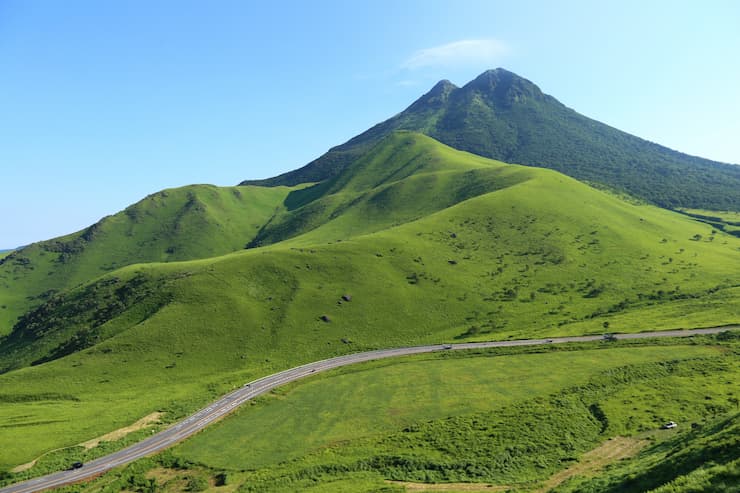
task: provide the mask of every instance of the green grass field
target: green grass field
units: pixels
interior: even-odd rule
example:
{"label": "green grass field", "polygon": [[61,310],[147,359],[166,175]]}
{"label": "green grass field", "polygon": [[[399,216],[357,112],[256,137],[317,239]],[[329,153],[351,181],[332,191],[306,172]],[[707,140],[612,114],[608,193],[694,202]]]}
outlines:
{"label": "green grass field", "polygon": [[[201,229],[237,252],[213,258],[169,262],[164,240],[155,248],[140,248],[164,262],[132,264],[109,272],[99,266],[106,257],[104,233],[91,234],[81,254],[97,260],[73,275],[61,252],[19,256],[3,265],[6,286],[19,285],[18,295],[6,288],[1,302],[27,295],[26,282],[38,289],[36,276],[91,280],[49,296],[39,308],[25,315],[0,345],[0,436],[0,470],[14,467],[53,449],[70,446],[128,424],[161,408],[171,420],[248,380],[309,361],[367,349],[447,341],[522,338],[587,333],[624,332],[737,323],[740,318],[740,240],[684,216],[650,206],[631,204],[552,171],[507,165],[449,149],[425,137],[404,133],[387,140],[363,163],[340,180],[318,188],[272,190],[260,203],[260,189],[238,197],[235,189],[202,188],[169,193],[183,199],[172,211],[204,209],[199,205],[188,207],[190,192],[211,211],[219,201],[237,204],[250,235],[224,234]],[[148,235],[126,237],[125,229],[146,222],[162,198],[155,194],[144,201],[146,211],[103,220],[97,232],[114,219],[129,225],[111,235],[123,244]],[[165,236],[187,244],[193,235],[191,255],[199,254],[195,218],[182,235]],[[267,246],[242,251],[242,247],[256,238]],[[270,227],[256,227],[270,216]]]}
{"label": "green grass field", "polygon": [[[696,482],[696,476],[715,485],[740,477],[733,465],[738,462],[737,389],[732,384],[740,375],[737,341],[721,342],[716,338],[699,338],[695,341],[593,343],[555,347],[434,354],[373,362],[332,371],[281,388],[162,455],[142,461],[92,483],[85,491],[120,491],[147,484],[159,491],[180,491],[193,481],[212,491],[404,491],[400,486],[389,485],[386,480],[421,482],[475,482],[507,486],[517,491],[537,490],[552,473],[575,463],[582,454],[616,435],[646,437],[651,441],[638,457],[609,465],[608,474],[575,477],[560,486],[558,491],[647,491],[629,488],[634,483],[655,488],[665,483]],[[657,429],[668,420],[677,420],[680,428],[668,432]],[[215,487],[216,482],[226,479],[229,486]]]}
{"label": "green grass field", "polygon": [[[565,388],[586,384],[593,376],[618,367],[678,359],[719,356],[718,349],[698,346],[651,347],[604,349],[490,357],[450,358],[425,356],[353,367],[286,387],[177,448],[174,454],[213,467],[233,470],[267,468],[357,439],[386,435],[421,422],[442,418],[494,411],[522,401],[553,394]],[[665,419],[679,414],[666,411]]]}

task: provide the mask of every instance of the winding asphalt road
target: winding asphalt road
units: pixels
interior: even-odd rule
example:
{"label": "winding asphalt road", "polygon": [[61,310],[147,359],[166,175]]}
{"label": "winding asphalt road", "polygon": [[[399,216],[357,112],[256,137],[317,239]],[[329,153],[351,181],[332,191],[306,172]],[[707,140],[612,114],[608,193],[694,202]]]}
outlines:
{"label": "winding asphalt road", "polygon": [[[84,481],[104,473],[113,468],[127,464],[137,459],[157,453],[187,438],[228,414],[244,403],[279,386],[322,371],[352,364],[385,358],[438,351],[553,344],[601,340],[604,336],[576,336],[547,339],[540,339],[432,345],[379,350],[341,356],[311,363],[280,372],[251,382],[223,397],[180,422],[136,444],[90,462],[78,469],[63,471],[36,478],[0,489],[0,493],[24,493],[37,492]],[[715,328],[650,332],[615,335],[619,339],[635,339],[661,337],[684,337],[703,334],[713,334],[729,330],[737,330],[740,325]]]}

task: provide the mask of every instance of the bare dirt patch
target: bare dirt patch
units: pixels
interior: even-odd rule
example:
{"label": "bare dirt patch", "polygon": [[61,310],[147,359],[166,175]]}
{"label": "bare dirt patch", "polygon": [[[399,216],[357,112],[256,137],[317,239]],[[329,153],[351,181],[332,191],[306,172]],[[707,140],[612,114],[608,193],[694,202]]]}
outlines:
{"label": "bare dirt patch", "polygon": [[544,483],[542,487],[536,490],[536,493],[544,493],[554,488],[566,480],[574,476],[592,475],[600,470],[608,464],[618,460],[636,455],[641,449],[649,443],[649,440],[625,437],[615,437],[605,442],[598,447],[584,454],[580,461],[572,466],[553,475]]}
{"label": "bare dirt patch", "polygon": [[19,465],[9,471],[12,473],[17,473],[22,472],[31,468],[35,465],[38,459],[38,458],[27,463]]}
{"label": "bare dirt patch", "polygon": [[[584,454],[580,461],[572,466],[553,475],[538,488],[534,489],[532,493],[546,493],[573,476],[593,475],[599,471],[608,464],[618,460],[636,455],[650,441],[643,439],[624,437],[615,437],[603,443],[594,449]],[[408,491],[453,492],[502,492],[510,490],[513,486],[487,484],[483,483],[442,483],[438,484],[389,481],[391,483],[402,486]]]}
{"label": "bare dirt patch", "polygon": [[[79,445],[89,449],[96,447],[102,441],[112,441],[122,438],[128,434],[139,430],[158,422],[164,413],[160,412],[154,412],[140,419],[131,425],[114,431],[93,439],[84,442]],[[27,463],[15,467],[9,471],[15,473],[22,472],[33,467],[40,458],[49,453],[62,449],[60,448],[47,452],[41,456]]]}
{"label": "bare dirt patch", "polygon": [[126,427],[121,428],[101,436],[82,443],[81,445],[88,449],[95,447],[102,441],[111,441],[120,439],[128,434],[139,430],[158,422],[164,413],[160,412],[154,412],[140,419],[131,425]]}

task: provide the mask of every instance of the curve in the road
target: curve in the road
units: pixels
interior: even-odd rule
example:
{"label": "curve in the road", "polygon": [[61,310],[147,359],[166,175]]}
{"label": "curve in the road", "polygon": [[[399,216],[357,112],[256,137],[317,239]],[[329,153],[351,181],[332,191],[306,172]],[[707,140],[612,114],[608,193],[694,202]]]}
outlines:
{"label": "curve in the road", "polygon": [[[351,364],[392,357],[439,351],[552,344],[601,340],[603,335],[520,340],[430,345],[370,351],[336,357],[307,364],[264,377],[244,385],[176,424],[136,444],[90,462],[78,469],[57,472],[22,482],[0,489],[0,493],[32,493],[80,482],[100,475],[111,469],[163,450],[185,439],[228,414],[245,402],[282,385],[319,372]],[[714,328],[636,333],[614,335],[619,339],[634,339],[660,337],[683,337],[706,334],[714,334],[729,330],[736,330],[739,326],[727,326]]]}

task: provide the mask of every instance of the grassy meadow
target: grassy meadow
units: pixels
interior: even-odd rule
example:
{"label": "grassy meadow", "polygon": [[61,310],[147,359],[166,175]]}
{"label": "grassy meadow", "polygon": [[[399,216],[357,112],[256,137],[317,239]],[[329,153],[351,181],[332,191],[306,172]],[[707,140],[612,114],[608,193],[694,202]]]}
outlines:
{"label": "grassy meadow", "polygon": [[[607,464],[607,473],[574,477],[557,486],[557,491],[645,491],[670,483],[688,483],[700,477],[714,485],[739,479],[737,437],[737,387],[729,384],[740,377],[737,338],[723,342],[718,337],[703,337],[692,340],[673,340],[576,344],[555,347],[502,349],[455,353],[440,353],[366,363],[321,374],[277,390],[162,455],[146,459],[91,483],[85,491],[119,491],[143,484],[143,491],[178,492],[197,484],[207,491],[405,491],[401,484],[386,481],[481,484],[481,492],[493,485],[507,491],[539,491],[544,481],[558,471],[577,463],[582,454],[618,435],[644,441],[638,457]],[[679,422],[677,430],[659,430],[668,419]]]}
{"label": "grassy meadow", "polygon": [[[78,237],[54,241],[18,252],[0,265],[3,311],[19,315],[19,305],[40,303],[22,316],[0,344],[0,469],[7,470],[61,447],[71,447],[160,410],[170,422],[245,381],[309,361],[368,349],[448,341],[505,339],[608,332],[626,332],[733,324],[740,318],[740,239],[680,214],[619,199],[553,171],[509,165],[453,150],[417,134],[401,133],[386,140],[353,169],[328,184],[284,189],[196,187],[152,195],[130,211],[105,219]],[[43,276],[59,291],[28,301]],[[160,224],[159,212],[169,218],[167,233],[136,230]],[[214,238],[221,257],[182,260],[210,255],[208,238]],[[591,446],[598,435],[584,429],[580,448]],[[653,421],[643,416],[634,424],[615,421],[627,431]],[[427,417],[434,420],[449,409],[443,403]],[[136,255],[125,254],[133,242],[141,247]],[[207,218],[224,210],[218,222]],[[82,250],[73,254],[68,248],[80,244]],[[39,474],[41,464],[26,474]],[[544,470],[554,470],[548,458]]]}
{"label": "grassy meadow", "polygon": [[[587,384],[593,376],[619,367],[692,358],[719,357],[718,349],[702,346],[652,347],[601,349],[495,356],[491,355],[466,358],[426,356],[352,367],[278,390],[255,405],[247,407],[232,419],[222,422],[179,447],[173,454],[218,469],[255,469],[266,468],[354,440],[390,434],[421,422],[492,411],[534,398],[554,394],[565,388]],[[674,414],[661,410],[666,414],[654,420],[653,428]]]}

